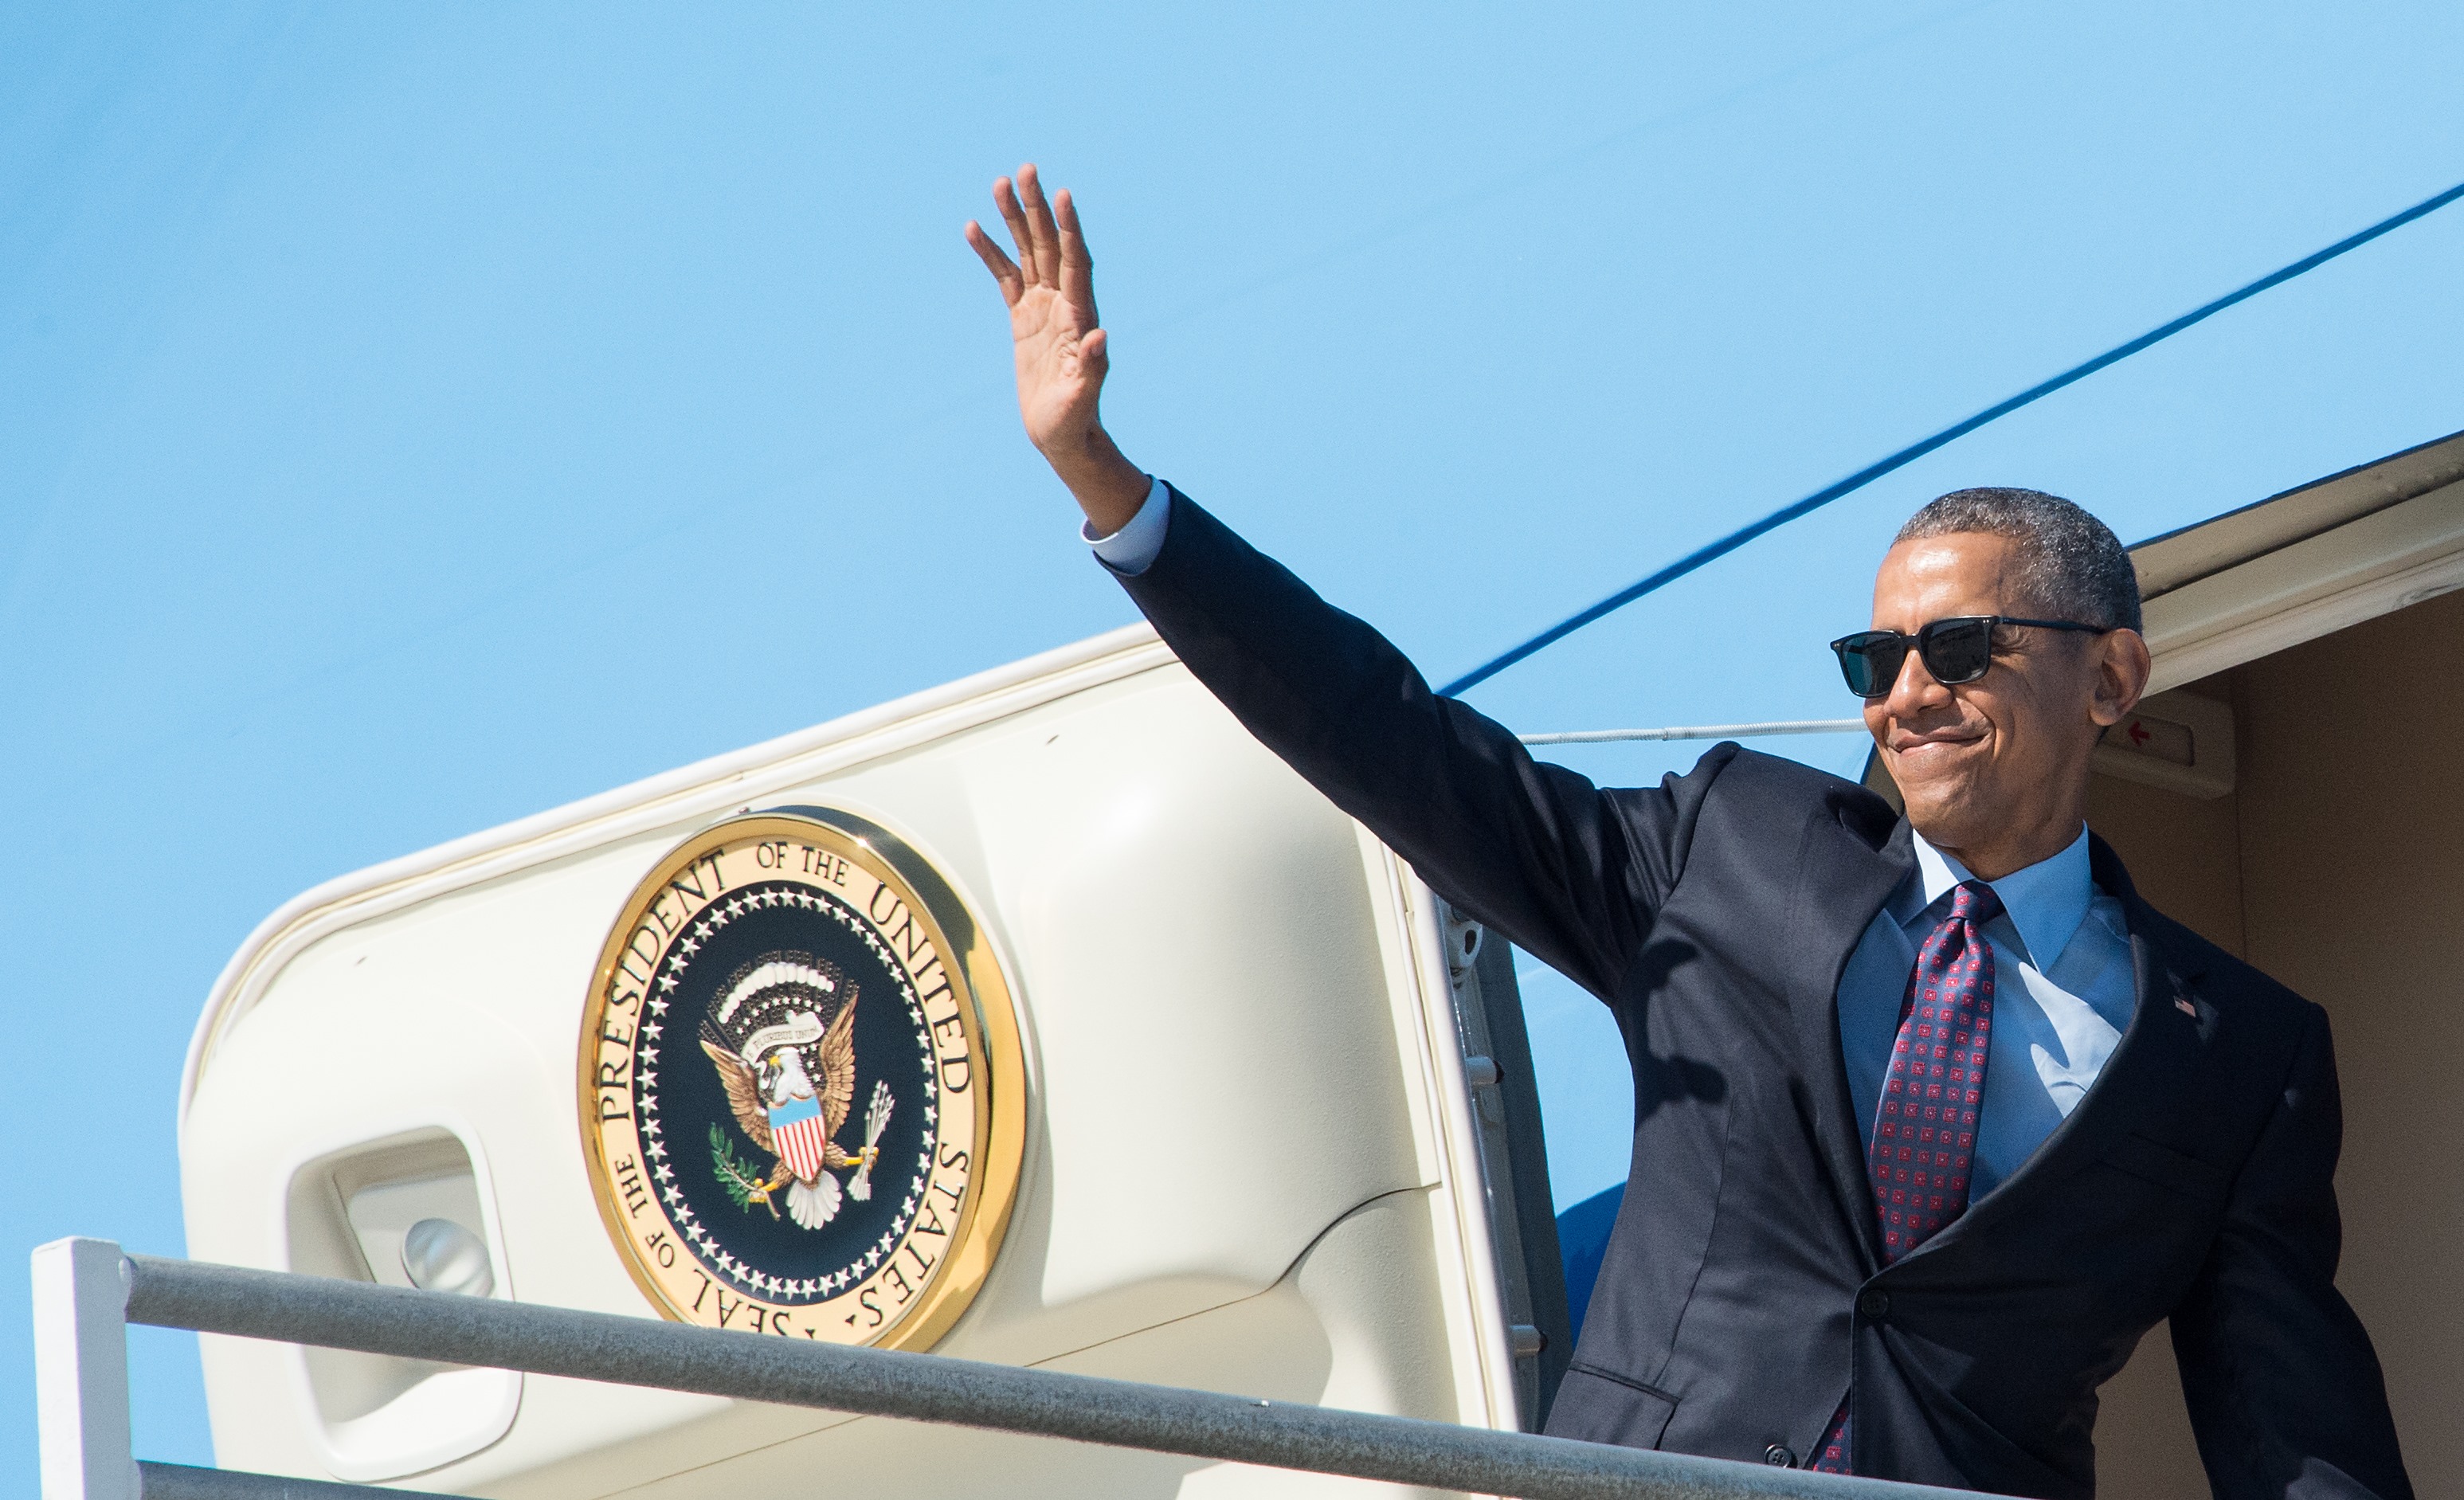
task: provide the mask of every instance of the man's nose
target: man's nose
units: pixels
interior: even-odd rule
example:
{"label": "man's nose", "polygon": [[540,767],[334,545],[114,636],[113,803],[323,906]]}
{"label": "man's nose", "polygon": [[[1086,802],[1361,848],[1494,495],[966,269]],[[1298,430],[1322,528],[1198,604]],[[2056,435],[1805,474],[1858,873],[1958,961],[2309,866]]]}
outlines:
{"label": "man's nose", "polygon": [[1904,717],[1920,710],[1940,706],[1950,699],[1949,692],[1933,675],[1923,660],[1922,653],[1912,646],[1904,657],[1886,701],[1887,710],[1895,717]]}

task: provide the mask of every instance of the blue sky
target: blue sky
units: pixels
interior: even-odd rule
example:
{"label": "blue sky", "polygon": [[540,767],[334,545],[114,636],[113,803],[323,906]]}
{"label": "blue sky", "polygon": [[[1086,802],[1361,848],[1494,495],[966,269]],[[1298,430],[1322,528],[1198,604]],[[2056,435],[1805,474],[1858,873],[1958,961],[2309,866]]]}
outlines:
{"label": "blue sky", "polygon": [[[0,7],[0,940],[17,1066],[0,1115],[13,1147],[0,1246],[82,1232],[181,1250],[172,1114],[182,1049],[212,976],[256,919],[334,874],[1126,622],[1131,610],[1072,540],[1069,505],[1018,434],[999,301],[957,234],[994,175],[1031,154],[1082,198],[1114,348],[1109,416],[1123,444],[1447,676],[1715,534],[2464,177],[2464,11],[2438,5],[1982,4],[1507,7],[734,8],[721,16],[591,7]],[[1847,715],[1822,641],[1861,623],[1870,567],[1898,518],[1941,489],[2014,482],[2072,495],[2134,540],[2464,427],[2464,208],[2427,220],[1964,441],[1484,685],[1473,700],[1525,730]],[[1539,971],[1528,978],[1561,1203],[1621,1174],[1626,1085],[1593,1003]],[[900,623],[859,657],[818,629],[708,633],[692,603],[765,572],[825,582],[829,609]],[[140,1451],[196,1463],[209,1456],[192,1341],[143,1333],[135,1345]],[[0,1454],[33,1442],[23,1271],[0,1307]],[[1687,747],[1624,747],[1564,757],[1603,779],[1645,779],[1692,760]],[[604,712],[643,671],[684,685],[655,723]],[[1816,764],[1853,768],[1856,743],[1780,741]]]}

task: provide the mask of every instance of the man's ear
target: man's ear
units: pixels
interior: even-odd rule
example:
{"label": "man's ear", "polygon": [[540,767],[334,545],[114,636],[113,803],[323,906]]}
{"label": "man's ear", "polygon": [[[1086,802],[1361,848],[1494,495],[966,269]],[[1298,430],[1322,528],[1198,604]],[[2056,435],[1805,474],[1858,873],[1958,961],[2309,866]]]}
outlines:
{"label": "man's ear", "polygon": [[2152,656],[2141,632],[2121,628],[2096,640],[2096,673],[2089,716],[2101,728],[2109,728],[2129,715],[2143,696],[2152,673]]}

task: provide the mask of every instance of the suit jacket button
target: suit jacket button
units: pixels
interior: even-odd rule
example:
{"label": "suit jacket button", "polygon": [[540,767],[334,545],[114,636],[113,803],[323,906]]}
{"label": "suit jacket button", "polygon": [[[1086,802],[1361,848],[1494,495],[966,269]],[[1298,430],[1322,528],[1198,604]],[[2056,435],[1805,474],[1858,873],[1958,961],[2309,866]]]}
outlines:
{"label": "suit jacket button", "polygon": [[1857,1304],[1858,1311],[1869,1320],[1881,1320],[1888,1315],[1892,1302],[1887,1292],[1877,1289],[1868,1289],[1859,1294]]}
{"label": "suit jacket button", "polygon": [[1764,1458],[1765,1463],[1773,1467],[1795,1467],[1795,1456],[1790,1448],[1782,1445],[1774,1444],[1766,1448]]}

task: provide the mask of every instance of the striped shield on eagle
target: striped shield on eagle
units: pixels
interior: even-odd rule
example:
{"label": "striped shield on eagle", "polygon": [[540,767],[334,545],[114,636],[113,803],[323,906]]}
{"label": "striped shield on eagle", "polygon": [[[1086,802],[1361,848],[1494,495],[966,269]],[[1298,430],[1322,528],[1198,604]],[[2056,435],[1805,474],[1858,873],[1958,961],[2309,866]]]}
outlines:
{"label": "striped shield on eagle", "polygon": [[716,1068],[736,1121],[756,1148],[778,1158],[773,1168],[748,1168],[718,1141],[713,1165],[735,1199],[748,1206],[759,1202],[776,1217],[782,1188],[788,1217],[803,1228],[818,1229],[835,1218],[844,1200],[839,1169],[855,1168],[843,1192],[864,1202],[870,1197],[869,1173],[891,1103],[886,1085],[876,1084],[868,1111],[865,1147],[851,1154],[835,1140],[850,1112],[857,1078],[853,1030],[858,989],[835,964],[807,953],[781,952],[763,955],[729,977],[701,1024],[699,1045]]}

